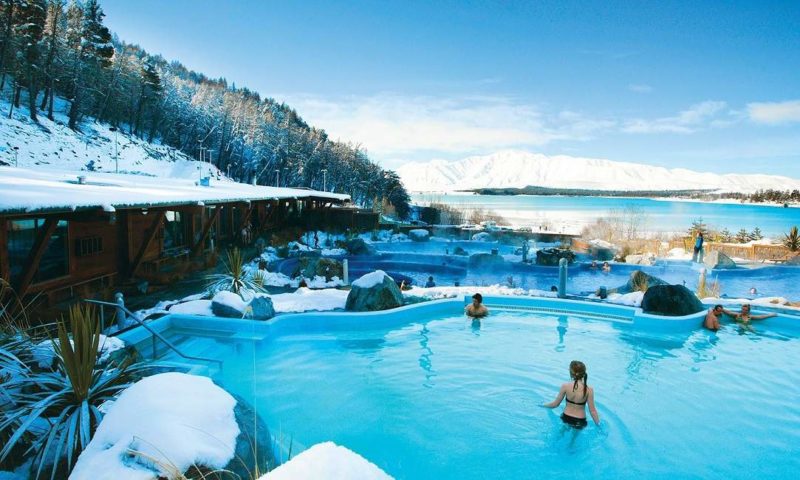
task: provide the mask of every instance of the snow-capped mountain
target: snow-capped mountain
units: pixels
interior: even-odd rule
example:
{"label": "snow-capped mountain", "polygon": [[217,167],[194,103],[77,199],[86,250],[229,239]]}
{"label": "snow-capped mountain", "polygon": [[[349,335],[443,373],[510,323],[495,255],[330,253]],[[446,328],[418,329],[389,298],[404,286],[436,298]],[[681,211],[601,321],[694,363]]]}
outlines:
{"label": "snow-capped mountain", "polygon": [[521,151],[502,151],[490,155],[470,157],[454,161],[435,160],[428,162],[409,163],[396,170],[408,190],[418,192],[467,190],[481,188],[520,188],[528,186],[601,190],[684,190],[707,189],[723,192],[738,192],[747,193],[762,189],[800,189],[800,180],[775,175],[753,174],[721,174],[697,172],[685,169],[675,169],[601,159],[556,155],[552,156]]}

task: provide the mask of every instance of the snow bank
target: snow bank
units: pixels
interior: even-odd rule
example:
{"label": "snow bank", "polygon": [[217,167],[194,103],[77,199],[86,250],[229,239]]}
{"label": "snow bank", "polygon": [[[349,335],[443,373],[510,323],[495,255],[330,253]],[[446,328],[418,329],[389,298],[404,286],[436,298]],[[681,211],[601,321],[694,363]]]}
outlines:
{"label": "snow bank", "polygon": [[430,236],[430,232],[428,230],[422,229],[413,229],[408,232],[409,235],[420,237],[428,237]]}
{"label": "snow bank", "polygon": [[276,312],[286,313],[312,311],[324,311],[338,309],[344,309],[347,297],[349,292],[345,290],[330,289],[314,290],[306,288],[301,288],[292,293],[278,294],[270,296],[272,300]]}
{"label": "snow bank", "polygon": [[231,308],[240,312],[244,312],[248,306],[247,302],[243,301],[242,297],[235,293],[228,291],[220,291],[215,294],[211,301]]}
{"label": "snow bank", "polygon": [[[640,307],[645,292],[637,291],[629,293],[625,294],[621,294],[615,293],[609,294],[606,300],[609,303],[629,306],[636,307]],[[593,294],[589,296],[596,298]]]}
{"label": "snow bank", "polygon": [[175,314],[196,315],[209,316],[213,316],[213,313],[211,309],[211,300],[195,300],[173,305],[170,309],[168,313]]}
{"label": "snow bank", "polygon": [[371,288],[380,284],[384,281],[384,278],[388,276],[384,271],[380,270],[376,270],[376,271],[366,274],[361,277],[353,282],[352,283],[352,287],[367,288]]}
{"label": "snow bank", "polygon": [[94,480],[101,478],[120,480],[149,480],[161,476],[167,477],[172,467],[179,472],[185,472],[191,465],[202,465],[217,469],[225,467],[234,456],[236,441],[240,431],[234,416],[235,399],[208,378],[172,372],[144,378],[124,391],[108,410],[86,450],[82,452],[69,480]]}
{"label": "snow bank", "polygon": [[325,442],[313,446],[258,480],[317,480],[321,479],[330,480],[386,480],[392,478],[375,465],[347,448],[339,446],[331,442]]}

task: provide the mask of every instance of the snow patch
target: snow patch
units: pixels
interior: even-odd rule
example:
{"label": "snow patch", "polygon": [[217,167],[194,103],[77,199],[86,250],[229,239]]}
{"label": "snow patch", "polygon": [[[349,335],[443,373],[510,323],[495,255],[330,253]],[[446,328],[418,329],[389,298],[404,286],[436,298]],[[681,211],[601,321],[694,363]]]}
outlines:
{"label": "snow patch", "polygon": [[170,477],[165,465],[174,466],[177,471],[184,472],[193,465],[201,465],[216,469],[225,467],[234,456],[236,441],[240,431],[234,416],[235,399],[208,378],[172,372],[144,378],[124,391],[109,409],[88,446],[81,454],[69,480],[94,480],[101,477],[119,480],[149,480],[159,476]]}
{"label": "snow patch", "polygon": [[384,271],[380,270],[376,270],[376,271],[366,274],[361,277],[353,282],[351,286],[368,289],[381,284],[388,275]]}
{"label": "snow patch", "polygon": [[313,446],[259,479],[260,480],[316,480],[320,479],[331,480],[388,480],[392,478],[374,464],[348,449],[330,442],[325,442]]}
{"label": "snow patch", "polygon": [[292,293],[270,295],[276,312],[289,313],[311,311],[325,311],[337,309],[344,309],[349,291],[344,290],[332,289],[312,290],[308,288],[301,288]]}

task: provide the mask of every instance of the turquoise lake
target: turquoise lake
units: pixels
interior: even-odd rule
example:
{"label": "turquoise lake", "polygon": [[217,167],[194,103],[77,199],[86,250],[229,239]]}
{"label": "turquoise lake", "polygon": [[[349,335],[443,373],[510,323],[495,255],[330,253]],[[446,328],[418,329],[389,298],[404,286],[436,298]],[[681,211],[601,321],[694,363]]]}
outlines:
{"label": "turquoise lake", "polygon": [[644,213],[646,222],[643,230],[654,232],[673,232],[686,231],[694,219],[701,218],[710,228],[717,229],[727,228],[733,233],[743,228],[749,231],[758,226],[767,237],[781,237],[794,225],[800,225],[800,208],[786,208],[770,205],[736,204],[661,200],[639,198],[584,197],[574,196],[489,196],[465,194],[412,194],[413,203],[425,205],[430,202],[442,202],[466,209],[482,208],[495,211],[515,226],[531,226],[548,225],[551,230],[577,231],[601,217],[608,216],[611,211],[620,211],[628,207],[635,207]]}

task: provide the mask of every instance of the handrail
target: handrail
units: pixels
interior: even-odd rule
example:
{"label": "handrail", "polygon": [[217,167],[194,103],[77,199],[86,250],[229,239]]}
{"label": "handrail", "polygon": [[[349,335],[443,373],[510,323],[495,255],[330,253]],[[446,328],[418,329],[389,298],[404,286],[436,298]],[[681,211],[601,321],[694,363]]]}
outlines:
{"label": "handrail", "polygon": [[103,306],[110,306],[121,310],[126,313],[126,315],[134,320],[141,326],[151,333],[151,338],[157,338],[173,351],[181,357],[189,360],[193,360],[217,363],[222,370],[223,365],[223,361],[218,359],[190,355],[183,353],[180,349],[158,332],[149,326],[135,314],[126,307],[115,303],[89,299],[82,300],[87,303]]}

